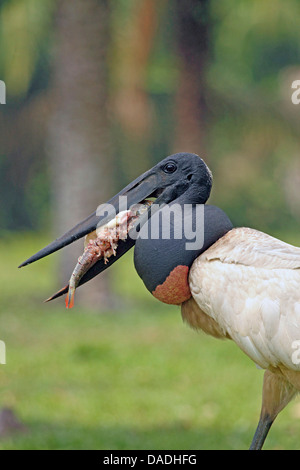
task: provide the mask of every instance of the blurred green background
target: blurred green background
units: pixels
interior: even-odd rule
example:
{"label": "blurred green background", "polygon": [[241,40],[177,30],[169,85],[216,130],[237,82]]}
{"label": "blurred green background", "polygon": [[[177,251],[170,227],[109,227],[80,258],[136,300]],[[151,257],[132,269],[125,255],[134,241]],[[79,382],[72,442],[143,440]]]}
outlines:
{"label": "blurred green background", "polygon": [[[211,202],[225,210],[235,225],[257,228],[299,246],[300,192],[299,107],[291,103],[292,82],[300,78],[299,0],[226,0],[173,0],[72,0],[0,0],[0,79],[6,83],[6,105],[0,105],[0,300],[0,339],[6,342],[8,364],[0,366],[0,408],[12,410],[21,425],[0,427],[0,449],[225,449],[248,448],[257,422],[260,409],[262,374],[232,343],[219,341],[194,332],[182,324],[179,308],[162,305],[151,297],[134,271],[131,252],[78,294],[75,309],[67,312],[62,299],[47,305],[41,301],[66,283],[82,246],[73,247],[18,272],[18,264],[93,211],[98,204],[167,155],[184,150],[200,154],[215,174]],[[265,448],[299,449],[299,399],[282,412],[270,433]]]}

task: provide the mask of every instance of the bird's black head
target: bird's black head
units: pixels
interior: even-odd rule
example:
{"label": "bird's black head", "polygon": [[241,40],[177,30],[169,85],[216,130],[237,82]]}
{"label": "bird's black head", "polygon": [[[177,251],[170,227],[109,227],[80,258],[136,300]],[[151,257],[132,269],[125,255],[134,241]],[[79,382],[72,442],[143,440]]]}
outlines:
{"label": "bird's black head", "polygon": [[[106,203],[100,205],[96,211],[65,234],[38,252],[19,266],[24,266],[33,262],[56,251],[82,237],[102,228],[115,219],[117,214],[128,209],[135,204],[141,203],[150,198],[156,202],[142,215],[138,219],[136,226],[140,227],[147,226],[149,215],[151,220],[155,218],[154,205],[157,211],[167,210],[169,205],[179,204],[179,206],[205,204],[209,197],[212,185],[212,175],[206,164],[199,156],[189,153],[177,153],[164,159],[149,170],[137,178]],[[107,268],[117,260],[136,243],[136,238],[128,236],[126,240],[119,240],[117,248],[114,252],[115,256],[111,256],[107,263],[103,258],[98,260],[93,266],[88,269],[80,280],[79,285],[88,281]],[[145,248],[145,261],[151,252],[151,245],[143,246],[139,239],[137,248],[136,263],[138,272],[143,279],[147,288],[151,289],[149,282],[144,279],[144,268],[140,269],[143,258],[140,254]],[[169,241],[168,249],[174,252],[170,259],[169,267],[163,272],[166,279],[174,262],[174,254],[178,247]],[[69,284],[50,299],[55,298],[67,292]],[[183,266],[190,266],[190,253],[185,256]],[[162,242],[160,248],[156,246],[158,250],[165,250]],[[166,267],[169,260],[166,259]],[[154,269],[152,276],[156,274]]]}
{"label": "bird's black head", "polygon": [[159,184],[161,193],[161,198],[156,202],[163,203],[171,203],[179,198],[183,196],[192,203],[204,204],[209,198],[212,186],[212,175],[209,169],[203,160],[198,155],[189,153],[178,153],[165,158],[151,170],[160,180]]}

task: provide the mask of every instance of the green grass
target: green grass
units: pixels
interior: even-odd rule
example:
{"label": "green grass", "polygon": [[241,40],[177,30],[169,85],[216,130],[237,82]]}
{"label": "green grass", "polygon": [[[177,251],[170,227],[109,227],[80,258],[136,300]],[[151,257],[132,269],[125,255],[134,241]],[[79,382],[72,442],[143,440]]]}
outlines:
{"label": "green grass", "polygon": [[[0,240],[1,277],[0,339],[5,341],[7,350],[7,365],[0,365],[0,407],[11,407],[26,427],[26,432],[0,438],[0,449],[246,449],[249,445],[259,416],[263,373],[230,341],[219,341],[193,331],[182,323],[179,308],[162,305],[156,301],[145,291],[132,266],[131,255],[127,256],[111,268],[116,288],[116,295],[128,294],[128,307],[121,312],[109,311],[98,313],[76,307],[70,311],[66,310],[62,299],[50,304],[40,302],[55,289],[53,257],[21,270],[16,269],[17,265],[45,242],[31,235],[20,234]],[[300,433],[300,403],[296,400],[280,414],[270,433],[264,449],[298,449]]]}

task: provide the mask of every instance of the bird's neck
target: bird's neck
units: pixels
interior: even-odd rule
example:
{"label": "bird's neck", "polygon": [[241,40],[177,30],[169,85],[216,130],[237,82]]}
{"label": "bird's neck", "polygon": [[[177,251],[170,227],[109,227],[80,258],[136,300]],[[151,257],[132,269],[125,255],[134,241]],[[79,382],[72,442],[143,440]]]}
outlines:
{"label": "bird's neck", "polygon": [[203,205],[180,204],[176,200],[175,203],[158,211],[142,228],[139,237],[136,242],[134,256],[135,266],[147,289],[157,298],[166,303],[179,304],[190,297],[190,291],[188,285],[188,278],[189,270],[196,258],[230,230],[232,229],[232,224],[227,216],[222,210],[215,206]]}

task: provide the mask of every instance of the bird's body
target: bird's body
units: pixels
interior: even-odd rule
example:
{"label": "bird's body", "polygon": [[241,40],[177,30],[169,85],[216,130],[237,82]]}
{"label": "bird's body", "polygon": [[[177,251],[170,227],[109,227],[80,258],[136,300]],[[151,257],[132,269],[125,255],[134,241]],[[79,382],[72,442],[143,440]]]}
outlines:
{"label": "bird's body", "polygon": [[[198,156],[193,154],[178,154],[168,157],[133,182],[108,202],[112,210],[101,220],[98,211],[20,265],[31,263],[94,231],[96,227],[112,220],[114,211],[119,212],[121,206],[126,210],[133,204],[142,202],[149,197],[155,197],[160,209],[148,218],[140,219],[140,230],[136,239],[120,243],[109,265],[134,246],[134,259],[136,270],[147,288],[155,297],[164,302],[181,306],[182,318],[193,327],[218,338],[232,339],[257,365],[266,370],[264,378],[262,406],[260,420],[250,448],[261,449],[270,428],[278,413],[284,408],[300,389],[300,249],[276,239],[264,233],[248,228],[234,228],[226,214],[217,207],[207,205],[212,183],[211,171]],[[102,261],[98,261],[84,275],[80,281],[79,286],[101,272],[108,266]],[[51,300],[69,291],[67,286],[47,300]],[[173,229],[173,236],[163,237],[164,228]],[[118,199],[120,195],[128,197],[125,209]],[[198,243],[190,247],[192,233]],[[155,236],[150,235],[153,221]],[[198,212],[199,204],[204,210]]]}
{"label": "bird's body", "polygon": [[246,228],[238,228],[230,231],[196,259],[191,268],[189,276],[189,283],[192,295],[198,306],[202,310],[219,325],[222,332],[233,340],[256,364],[265,369],[283,367],[300,372],[300,362],[294,360],[295,346],[300,337],[300,249],[282,242],[261,232]]}
{"label": "bird's body", "polygon": [[300,390],[300,295],[299,291],[300,281],[300,248],[292,246],[259,231],[247,228],[237,228],[230,231],[198,257],[193,263],[189,273],[189,285],[192,297],[182,304],[182,315],[184,320],[194,328],[216,337],[232,339],[244,353],[252,359],[257,365],[266,370],[264,378],[262,407],[260,421],[250,449],[261,449],[270,427],[278,414]]}

